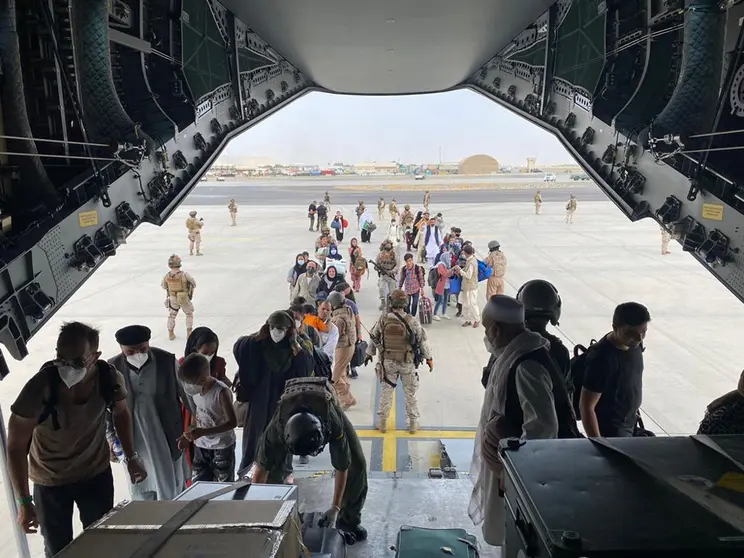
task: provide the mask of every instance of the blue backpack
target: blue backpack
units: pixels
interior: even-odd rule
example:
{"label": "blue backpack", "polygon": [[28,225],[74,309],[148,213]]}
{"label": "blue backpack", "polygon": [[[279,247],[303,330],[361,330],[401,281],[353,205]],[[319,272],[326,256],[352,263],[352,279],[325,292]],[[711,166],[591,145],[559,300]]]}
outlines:
{"label": "blue backpack", "polygon": [[493,269],[490,267],[483,261],[478,260],[478,281],[480,282],[489,279],[493,273]]}

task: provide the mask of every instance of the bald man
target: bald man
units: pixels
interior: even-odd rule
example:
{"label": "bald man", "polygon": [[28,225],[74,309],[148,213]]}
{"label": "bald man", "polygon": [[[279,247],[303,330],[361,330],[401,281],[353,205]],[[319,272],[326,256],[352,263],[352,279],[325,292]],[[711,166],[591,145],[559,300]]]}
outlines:
{"label": "bald man", "polygon": [[479,466],[468,513],[476,525],[483,523],[484,541],[495,546],[503,546],[504,502],[500,495],[502,468],[497,452],[499,440],[511,437],[523,437],[527,439],[551,439],[559,437],[579,437],[576,422],[561,372],[548,353],[549,342],[540,335],[526,329],[523,305],[514,298],[504,295],[494,295],[489,300],[482,314],[482,323],[485,330],[484,342],[488,351],[498,357],[489,376],[474,449],[473,463]]}

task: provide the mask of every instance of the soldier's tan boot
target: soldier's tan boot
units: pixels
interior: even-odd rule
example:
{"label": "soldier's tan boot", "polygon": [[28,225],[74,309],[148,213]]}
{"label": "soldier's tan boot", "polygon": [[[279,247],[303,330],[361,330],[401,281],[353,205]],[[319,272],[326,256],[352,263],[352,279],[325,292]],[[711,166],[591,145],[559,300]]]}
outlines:
{"label": "soldier's tan boot", "polygon": [[411,434],[415,434],[419,429],[419,425],[418,421],[413,419],[409,419],[409,433]]}
{"label": "soldier's tan boot", "polygon": [[192,328],[187,328],[187,337],[191,336],[192,330]]}
{"label": "soldier's tan boot", "polygon": [[202,256],[203,254],[199,251],[197,251],[196,254],[198,256]]}
{"label": "soldier's tan boot", "polygon": [[169,340],[175,340],[176,338],[176,336],[174,330],[168,330]]}
{"label": "soldier's tan boot", "polygon": [[387,420],[384,420],[380,418],[378,418],[376,426],[377,430],[381,432],[382,433],[386,433],[387,431],[387,425],[386,427]]}

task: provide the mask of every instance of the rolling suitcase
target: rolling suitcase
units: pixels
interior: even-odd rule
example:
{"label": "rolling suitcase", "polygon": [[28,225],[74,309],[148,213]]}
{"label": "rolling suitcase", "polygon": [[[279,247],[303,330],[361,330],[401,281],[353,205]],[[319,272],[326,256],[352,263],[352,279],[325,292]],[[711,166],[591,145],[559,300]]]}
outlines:
{"label": "rolling suitcase", "polygon": [[433,307],[431,299],[425,296],[421,296],[419,303],[419,317],[421,325],[427,325],[432,323]]}
{"label": "rolling suitcase", "polygon": [[465,558],[477,558],[479,554],[476,538],[463,529],[432,529],[409,526],[402,526],[399,531],[395,548],[396,552],[395,558],[429,558],[439,556],[451,556]]}

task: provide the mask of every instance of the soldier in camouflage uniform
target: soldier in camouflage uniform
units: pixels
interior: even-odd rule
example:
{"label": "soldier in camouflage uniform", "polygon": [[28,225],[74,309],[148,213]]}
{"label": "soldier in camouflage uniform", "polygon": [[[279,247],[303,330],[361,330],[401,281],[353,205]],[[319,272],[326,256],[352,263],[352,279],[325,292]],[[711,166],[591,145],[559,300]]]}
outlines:
{"label": "soldier in camouflage uniform", "polygon": [[393,198],[390,203],[389,206],[389,210],[391,217],[396,217],[396,219],[399,215],[399,212],[395,198]]}
{"label": "soldier in camouflage uniform", "polygon": [[186,221],[186,226],[188,230],[188,234],[190,255],[194,255],[194,248],[196,248],[196,255],[201,257],[202,253],[200,251],[201,238],[200,234],[205,222],[202,218],[196,219],[197,213],[196,211],[190,211],[189,217]]}
{"label": "soldier in camouflage uniform", "polygon": [[384,199],[384,197],[380,197],[380,199],[377,204],[378,208],[378,218],[381,222],[383,220],[385,208],[386,208],[386,203]]}
{"label": "soldier in camouflage uniform", "polygon": [[379,310],[384,310],[386,306],[388,297],[397,286],[396,280],[399,264],[394,248],[393,244],[388,238],[381,243],[380,252],[375,261],[375,268],[378,274],[378,283],[380,302]]}
{"label": "soldier in camouflage uniform", "polygon": [[505,280],[505,275],[507,264],[507,260],[505,255],[500,249],[500,243],[495,240],[488,243],[489,254],[485,261],[486,265],[493,270],[491,277],[487,280],[486,295],[486,300],[489,300],[491,296],[498,294],[504,294]]}
{"label": "soldier in camouflage uniform", "polygon": [[667,255],[671,253],[668,248],[671,237],[670,233],[662,226],[660,226],[661,232],[661,251],[662,255]]}
{"label": "soldier in camouflage uniform", "polygon": [[425,194],[423,201],[424,210],[428,212],[431,195],[430,191],[426,189]]}
{"label": "soldier in camouflage uniform", "polygon": [[368,345],[366,363],[370,362],[379,350],[379,358],[376,367],[376,375],[381,384],[381,391],[378,412],[377,430],[386,432],[386,424],[391,410],[393,393],[399,378],[402,383],[405,396],[405,405],[408,418],[409,432],[414,435],[419,429],[419,414],[416,397],[419,381],[417,365],[414,361],[414,350],[417,349],[431,371],[434,364],[424,331],[418,320],[405,313],[404,309],[409,299],[403,290],[397,289],[390,294],[390,312],[383,315],[370,331],[370,341]]}
{"label": "soldier in camouflage uniform", "polygon": [[227,207],[228,207],[229,212],[232,223],[232,226],[236,226],[236,219],[238,211],[238,207],[236,202],[235,199],[231,199]]}
{"label": "soldier in camouflage uniform", "polygon": [[535,209],[535,214],[539,216],[540,212],[541,206],[543,202],[541,192],[539,191],[538,190],[534,197]]}
{"label": "soldier in camouflage uniform", "polygon": [[574,195],[570,194],[569,200],[566,206],[566,224],[572,224],[573,215],[577,208],[577,201]]}
{"label": "soldier in camouflage uniform", "polygon": [[169,312],[167,326],[170,340],[175,340],[175,320],[178,314],[179,310],[183,309],[186,319],[187,337],[191,335],[194,319],[194,307],[192,302],[193,294],[196,285],[195,281],[191,275],[181,270],[182,262],[180,257],[174,254],[168,260],[168,265],[170,270],[164,277],[161,283],[162,288],[167,291],[167,295],[165,305]]}

